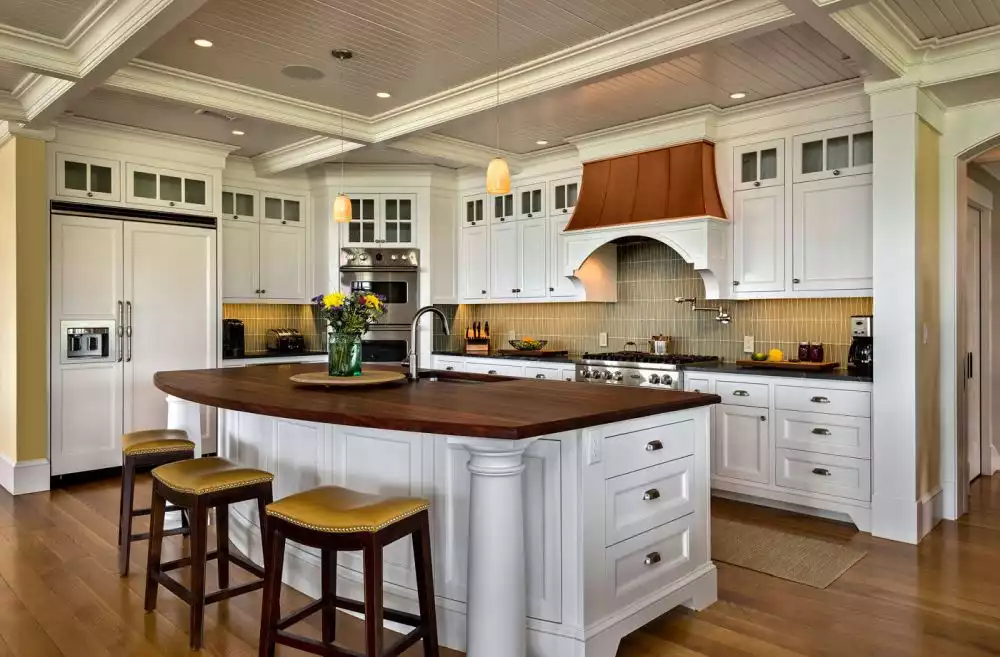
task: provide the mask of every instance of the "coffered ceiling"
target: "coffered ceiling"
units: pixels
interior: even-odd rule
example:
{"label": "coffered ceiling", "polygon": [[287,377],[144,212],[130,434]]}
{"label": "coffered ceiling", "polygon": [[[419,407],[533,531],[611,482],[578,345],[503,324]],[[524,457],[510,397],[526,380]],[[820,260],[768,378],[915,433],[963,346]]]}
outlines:
{"label": "coffered ceiling", "polygon": [[919,39],[946,38],[1000,25],[1000,0],[883,0],[904,21]]}
{"label": "coffered ceiling", "polygon": [[0,23],[58,40],[67,39],[73,30],[91,10],[99,10],[105,6],[112,4],[115,0],[1,0],[0,5]]}
{"label": "coffered ceiling", "polygon": [[8,91],[13,90],[24,76],[25,74],[22,69],[0,61],[0,89]]}

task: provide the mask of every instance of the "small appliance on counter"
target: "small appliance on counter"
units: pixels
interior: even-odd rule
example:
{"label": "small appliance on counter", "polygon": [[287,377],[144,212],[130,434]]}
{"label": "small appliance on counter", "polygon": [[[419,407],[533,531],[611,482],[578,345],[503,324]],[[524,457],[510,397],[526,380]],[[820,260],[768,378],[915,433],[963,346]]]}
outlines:
{"label": "small appliance on counter", "polygon": [[223,359],[236,359],[245,357],[245,330],[244,323],[238,319],[224,319],[222,323],[223,325]]}
{"label": "small appliance on counter", "polygon": [[273,328],[267,330],[266,343],[266,348],[269,353],[286,354],[299,354],[305,352],[305,343],[303,335],[297,329],[289,328]]}
{"label": "small appliance on counter", "polygon": [[871,375],[873,368],[873,317],[869,315],[863,316],[851,316],[851,325],[852,340],[848,357],[848,369],[853,372],[862,374]]}

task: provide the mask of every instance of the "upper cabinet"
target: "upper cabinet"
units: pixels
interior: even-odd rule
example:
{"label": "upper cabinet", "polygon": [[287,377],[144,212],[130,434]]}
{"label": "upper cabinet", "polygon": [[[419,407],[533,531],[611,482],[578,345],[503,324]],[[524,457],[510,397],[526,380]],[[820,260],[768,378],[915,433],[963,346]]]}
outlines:
{"label": "upper cabinet", "polygon": [[777,139],[772,141],[738,147],[734,151],[734,191],[747,190],[765,187],[779,186],[784,184],[784,139]]}
{"label": "upper cabinet", "polygon": [[872,173],[873,153],[873,136],[871,123],[856,126],[796,136],[793,141],[794,155],[794,172],[793,181],[797,183],[846,176],[868,174]]}
{"label": "upper cabinet", "polygon": [[514,194],[510,193],[505,195],[490,196],[490,201],[491,207],[490,218],[492,223],[503,223],[511,221],[515,219],[514,202]]}
{"label": "upper cabinet", "polygon": [[514,191],[517,198],[517,215],[518,219],[531,219],[545,216],[545,206],[544,202],[545,190],[546,185],[543,183],[538,185],[519,187]]}
{"label": "upper cabinet", "polygon": [[478,195],[466,196],[463,200],[463,215],[462,227],[472,227],[480,225],[484,223],[486,218],[485,208],[486,208],[487,197],[484,193]]}
{"label": "upper cabinet", "polygon": [[580,187],[580,177],[572,177],[555,180],[549,183],[550,212],[550,216],[563,215],[572,215],[579,195]]}
{"label": "upper cabinet", "polygon": [[416,240],[416,194],[349,194],[352,206],[352,221],[343,227],[342,244],[346,246],[374,246],[382,244],[401,247],[415,246]]}
{"label": "upper cabinet", "polygon": [[202,174],[152,167],[131,163],[126,163],[126,202],[141,205],[163,207],[178,210],[189,210],[205,212],[213,212],[213,181],[211,176]]}
{"label": "upper cabinet", "polygon": [[222,216],[224,220],[255,223],[259,221],[259,193],[254,190],[239,188],[223,187],[221,198],[222,202]]}
{"label": "upper cabinet", "polygon": [[786,241],[784,199],[786,190],[781,186],[739,191],[734,193],[733,210],[733,235],[734,241],[733,262],[734,278],[733,282],[734,294],[738,296],[749,293],[766,292],[781,292],[786,289],[785,270],[785,247]]}
{"label": "upper cabinet", "polygon": [[262,197],[263,212],[261,222],[271,224],[304,227],[305,219],[305,198],[300,196],[263,192]]}
{"label": "upper cabinet", "polygon": [[63,196],[115,202],[120,201],[120,165],[119,161],[64,153],[56,153],[56,196]]}

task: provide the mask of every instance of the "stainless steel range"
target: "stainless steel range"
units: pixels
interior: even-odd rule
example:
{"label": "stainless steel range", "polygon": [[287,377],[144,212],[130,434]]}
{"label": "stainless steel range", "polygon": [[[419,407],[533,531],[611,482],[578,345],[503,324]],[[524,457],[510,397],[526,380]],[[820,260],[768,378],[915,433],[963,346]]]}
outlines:
{"label": "stainless steel range", "polygon": [[584,354],[576,367],[576,381],[610,385],[621,385],[631,387],[644,387],[679,390],[683,389],[683,368],[687,364],[718,361],[718,357],[712,356],[669,354],[660,355],[633,351],[603,353]]}

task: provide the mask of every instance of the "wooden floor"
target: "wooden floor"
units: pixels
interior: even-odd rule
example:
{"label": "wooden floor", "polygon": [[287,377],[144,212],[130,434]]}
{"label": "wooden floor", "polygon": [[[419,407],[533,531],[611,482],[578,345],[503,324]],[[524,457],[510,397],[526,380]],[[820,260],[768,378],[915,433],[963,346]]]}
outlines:
{"label": "wooden floor", "polygon": [[[625,639],[618,657],[773,656],[807,655],[959,657],[1000,654],[1000,479],[982,479],[973,486],[973,511],[959,523],[943,522],[919,548],[873,539],[844,525],[721,500],[715,502],[716,515],[746,519],[864,548],[869,555],[826,590],[818,590],[723,564],[719,564],[720,601],[700,614],[677,609]],[[0,657],[163,657],[188,654],[186,605],[162,590],[157,613],[146,616],[141,600],[145,543],[135,545],[131,575],[125,580],[117,577],[115,551],[118,481],[108,480],[15,499],[0,491]],[[206,619],[206,655],[225,657],[256,656],[260,592],[209,607]],[[353,649],[361,649],[359,622],[343,615],[337,629]],[[287,588],[282,597],[286,609],[307,599]],[[179,553],[180,538],[169,538],[168,559]],[[317,636],[315,625],[303,632]],[[279,649],[279,655],[303,654]],[[416,647],[407,656],[421,654]]]}

